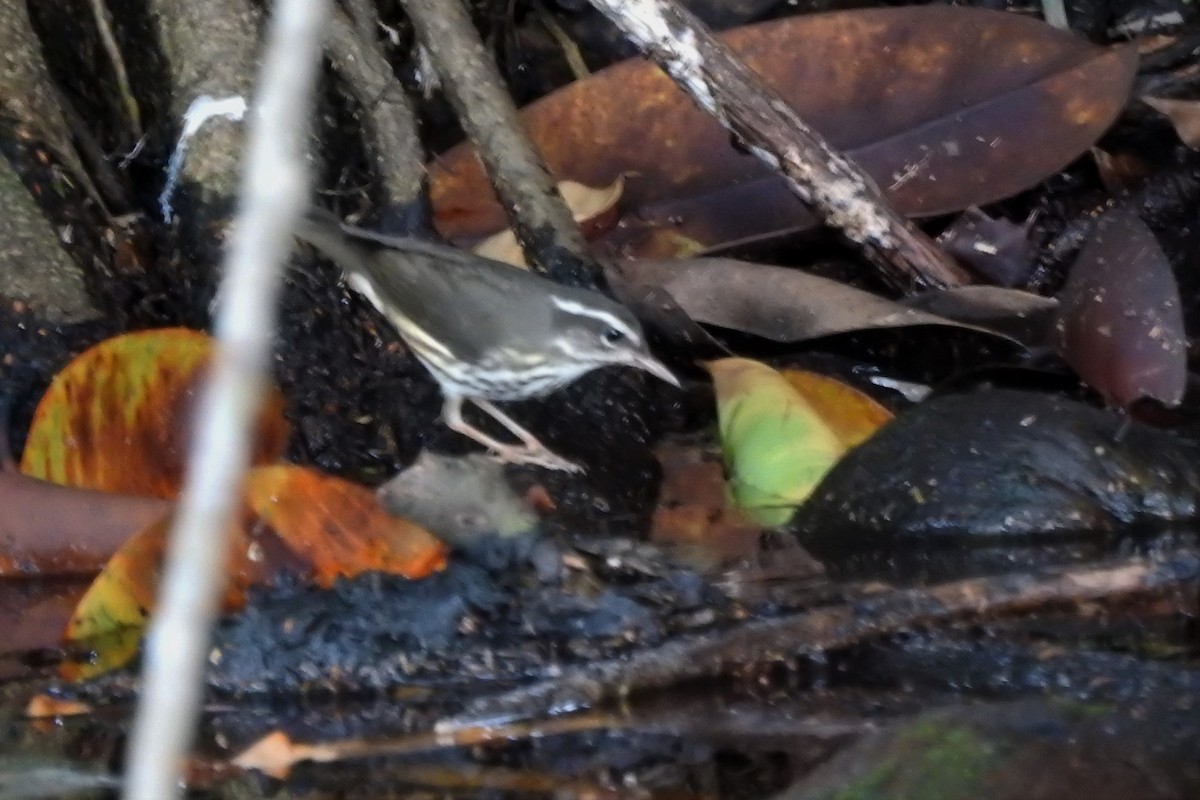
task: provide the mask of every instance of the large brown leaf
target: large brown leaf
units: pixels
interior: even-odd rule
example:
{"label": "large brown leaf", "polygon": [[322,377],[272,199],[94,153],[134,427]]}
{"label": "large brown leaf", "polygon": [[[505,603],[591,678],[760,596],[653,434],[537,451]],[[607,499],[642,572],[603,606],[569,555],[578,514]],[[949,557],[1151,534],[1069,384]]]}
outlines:
{"label": "large brown leaf", "polygon": [[[1028,316],[1045,317],[1055,301],[1018,291],[989,286],[991,298],[977,296],[973,314],[980,322],[960,321],[891,300],[842,283],[794,269],[725,258],[698,258],[663,261],[630,259],[610,262],[609,271],[633,286],[661,288],[696,322],[735,330],[776,341],[790,343],[856,331],[931,325],[970,330],[1019,343],[1028,343],[1006,331],[1027,327],[1018,323]],[[941,297],[959,295],[959,312],[966,316],[961,289],[938,292]],[[932,304],[926,296],[922,302]]]}
{"label": "large brown leaf", "polygon": [[[942,213],[1000,199],[1037,183],[1085,151],[1126,104],[1137,56],[1132,47],[1100,48],[1031,19],[1003,13],[952,7],[901,7],[818,14],[750,26],[722,34],[722,38],[789,101],[806,120],[873,174],[900,210],[911,215]],[[808,214],[758,159],[734,148],[725,130],[698,109],[654,65],[631,59],[533,103],[522,113],[529,131],[557,178],[605,186],[625,172],[628,176],[623,205],[627,212],[619,236],[667,233],[672,240],[660,253],[691,242],[707,246],[791,227]],[[502,228],[505,220],[472,149],[459,145],[429,166],[438,227],[451,238],[476,237]],[[630,252],[641,253],[645,244],[633,243]]]}

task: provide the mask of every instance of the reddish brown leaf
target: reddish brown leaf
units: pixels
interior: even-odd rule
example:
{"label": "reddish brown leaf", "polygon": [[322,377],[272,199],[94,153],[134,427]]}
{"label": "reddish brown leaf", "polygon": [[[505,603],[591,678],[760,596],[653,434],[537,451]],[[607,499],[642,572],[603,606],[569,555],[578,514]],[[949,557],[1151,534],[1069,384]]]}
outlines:
{"label": "reddish brown leaf", "polygon": [[1154,235],[1134,213],[1119,207],[1105,213],[1073,266],[1060,296],[1061,307],[1058,323],[1062,353],[1081,378],[1115,406],[1125,408],[1144,396],[1172,406],[1181,402],[1187,379],[1186,343],[1179,292],[1171,267]]}
{"label": "reddish brown leaf", "polygon": [[0,471],[0,522],[0,541],[5,545],[0,557],[0,575],[44,576],[74,574],[94,575],[127,539],[152,522],[166,515],[172,503],[158,498],[123,495],[62,486],[6,471]]}
{"label": "reddish brown leaf", "polygon": [[657,455],[663,467],[663,478],[657,507],[654,512],[651,528],[651,538],[654,542],[697,548],[688,555],[704,555],[709,560],[726,561],[750,555],[757,551],[762,528],[729,504],[723,466],[718,454],[709,455],[694,447],[666,445],[659,448]]}
{"label": "reddish brown leaf", "polygon": [[[879,182],[899,209],[913,215],[953,211],[1005,197],[1036,183],[1085,151],[1125,105],[1137,59],[1132,47],[1102,49],[1029,18],[968,8],[911,6],[808,15],[725,32],[721,37],[837,147],[847,150]],[[734,149],[725,130],[696,108],[654,65],[628,60],[538,101],[523,112],[525,123],[556,177],[601,186],[627,173],[625,229],[669,230],[674,240],[709,245],[795,227],[803,208],[757,158]],[[502,229],[505,220],[472,150],[459,146],[429,165],[438,228],[455,239],[483,235]]]}
{"label": "reddish brown leaf", "polygon": [[[174,498],[181,487],[193,406],[211,354],[211,339],[201,332],[180,328],[136,332],[106,340],[84,352],[56,376],[37,408],[20,467],[27,475],[63,485],[134,495]],[[259,436],[253,456],[255,463],[268,463],[280,457],[289,430],[282,416],[282,396],[272,389],[259,419]]]}
{"label": "reddish brown leaf", "polygon": [[[73,609],[87,590],[89,582],[81,580],[40,580],[0,581],[0,630],[4,634],[0,649],[4,653],[26,653],[44,648],[60,647],[63,628],[70,618]],[[24,673],[26,667],[15,661],[0,658],[0,680]]]}

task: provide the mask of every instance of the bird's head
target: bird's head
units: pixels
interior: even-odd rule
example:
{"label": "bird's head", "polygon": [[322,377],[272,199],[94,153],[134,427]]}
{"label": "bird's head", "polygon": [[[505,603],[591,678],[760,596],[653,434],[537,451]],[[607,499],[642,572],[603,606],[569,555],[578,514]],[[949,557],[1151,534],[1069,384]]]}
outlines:
{"label": "bird's head", "polygon": [[554,311],[553,320],[555,345],[561,352],[581,365],[600,366],[627,366],[644,370],[677,387],[679,382],[666,366],[649,352],[640,324],[626,308],[600,295],[585,300],[551,294],[551,301]]}

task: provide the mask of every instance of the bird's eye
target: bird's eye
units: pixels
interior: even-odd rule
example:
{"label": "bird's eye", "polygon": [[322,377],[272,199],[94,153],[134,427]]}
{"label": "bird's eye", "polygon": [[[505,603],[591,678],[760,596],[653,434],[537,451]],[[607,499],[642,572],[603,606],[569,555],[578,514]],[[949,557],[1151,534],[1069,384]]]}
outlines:
{"label": "bird's eye", "polygon": [[615,344],[625,338],[625,333],[615,327],[611,327],[603,331],[602,338],[605,343],[611,345]]}

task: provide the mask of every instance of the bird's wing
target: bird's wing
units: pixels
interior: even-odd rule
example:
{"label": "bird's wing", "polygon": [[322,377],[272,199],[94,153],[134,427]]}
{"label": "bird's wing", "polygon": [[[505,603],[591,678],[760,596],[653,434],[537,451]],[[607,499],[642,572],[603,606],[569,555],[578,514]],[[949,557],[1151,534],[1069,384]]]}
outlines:
{"label": "bird's wing", "polygon": [[504,347],[515,331],[519,337],[550,322],[542,285],[550,282],[525,271],[447,246],[404,237],[393,237],[337,224],[309,215],[297,229],[295,235],[331,259],[351,276],[351,285],[366,296],[410,340],[419,330],[463,360],[474,361],[491,349]]}

